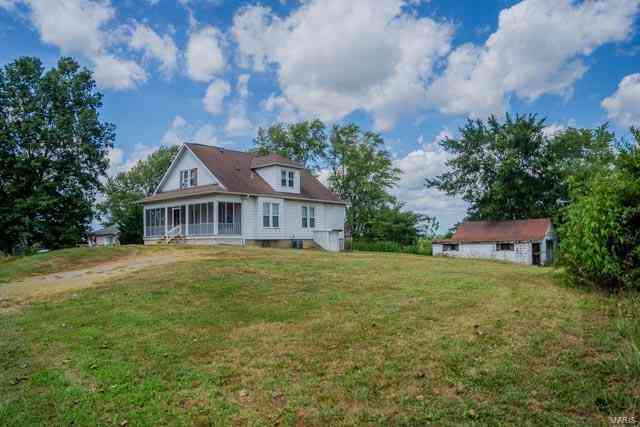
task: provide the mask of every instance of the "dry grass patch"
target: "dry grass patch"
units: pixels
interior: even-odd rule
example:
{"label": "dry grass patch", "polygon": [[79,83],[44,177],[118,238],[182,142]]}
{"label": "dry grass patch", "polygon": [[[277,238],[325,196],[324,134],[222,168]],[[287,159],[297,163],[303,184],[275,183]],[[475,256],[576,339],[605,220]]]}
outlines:
{"label": "dry grass patch", "polygon": [[[45,424],[113,425],[125,421],[130,425],[182,424],[187,425],[523,425],[601,425],[609,415],[629,415],[637,410],[640,382],[632,344],[640,338],[638,301],[588,293],[555,285],[551,270],[487,262],[375,253],[331,254],[321,252],[266,249],[198,248],[198,258],[140,271],[110,281],[108,286],[82,291],[73,298],[40,301],[20,313],[0,317],[0,327],[8,333],[0,338],[0,423],[12,420],[24,425]],[[27,378],[9,386],[16,376]],[[69,363],[50,363],[61,357]],[[23,359],[30,367],[20,368]]]}

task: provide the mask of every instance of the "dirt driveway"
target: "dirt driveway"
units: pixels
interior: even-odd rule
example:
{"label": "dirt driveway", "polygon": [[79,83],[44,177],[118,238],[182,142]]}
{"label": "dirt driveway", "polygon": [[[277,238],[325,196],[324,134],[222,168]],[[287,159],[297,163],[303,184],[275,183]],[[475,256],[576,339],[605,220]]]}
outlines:
{"label": "dirt driveway", "polygon": [[108,279],[125,275],[152,266],[169,264],[188,259],[193,260],[196,255],[191,251],[174,251],[170,253],[153,255],[131,256],[114,261],[104,263],[88,268],[32,277],[0,285],[0,312],[11,310],[16,307],[31,300],[70,291],[96,286]]}

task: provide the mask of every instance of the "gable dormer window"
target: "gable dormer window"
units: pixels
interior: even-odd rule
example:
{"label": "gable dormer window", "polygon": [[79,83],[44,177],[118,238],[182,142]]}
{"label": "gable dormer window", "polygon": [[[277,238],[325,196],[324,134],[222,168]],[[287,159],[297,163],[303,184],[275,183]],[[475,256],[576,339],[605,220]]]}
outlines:
{"label": "gable dormer window", "polygon": [[294,188],[295,184],[295,172],[291,170],[281,169],[281,187],[286,188]]}
{"label": "gable dormer window", "polygon": [[188,169],[180,171],[180,188],[187,188],[197,186],[197,167],[192,169]]}

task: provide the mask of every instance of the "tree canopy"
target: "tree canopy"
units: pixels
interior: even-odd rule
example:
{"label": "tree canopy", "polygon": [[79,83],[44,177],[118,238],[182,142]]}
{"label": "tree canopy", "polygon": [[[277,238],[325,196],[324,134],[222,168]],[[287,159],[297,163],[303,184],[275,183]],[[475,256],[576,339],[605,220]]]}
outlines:
{"label": "tree canopy", "polygon": [[104,185],[104,201],[98,204],[98,210],[108,223],[118,224],[120,231],[120,243],[141,243],[143,234],[143,207],[140,202],[144,197],[153,193],[178,150],[179,146],[166,147],[162,146],[145,159],[141,160],[129,171],[120,173],[114,177],[110,177]]}
{"label": "tree canopy", "polygon": [[626,288],[640,290],[640,130],[631,128],[637,143],[622,148],[614,163],[614,168],[603,168],[592,176],[584,186],[574,188],[576,201],[568,206],[565,213],[566,222],[560,226],[560,237],[561,261],[573,282],[612,288]]}
{"label": "tree canopy", "polygon": [[479,120],[468,120],[460,130],[461,135],[458,139],[446,138],[439,143],[453,157],[447,162],[448,172],[427,181],[427,186],[443,191],[452,196],[458,196],[470,204],[467,216],[469,220],[502,220],[547,217],[555,217],[570,200],[570,186],[583,181],[591,174],[591,169],[612,161],[614,136],[605,125],[594,130],[569,128],[554,135],[546,135],[545,122],[534,115],[507,117],[502,123],[492,115],[486,122]]}
{"label": "tree canopy", "polygon": [[83,238],[93,217],[92,205],[101,186],[100,181],[108,166],[107,154],[115,138],[115,126],[100,120],[99,111],[102,106],[102,95],[97,91],[91,72],[82,68],[71,58],[61,58],[55,67],[46,72],[39,58],[23,57],[4,67],[0,72],[0,231],[0,251],[13,252],[17,247],[39,244],[52,248],[74,245]]}
{"label": "tree canopy", "polygon": [[334,125],[330,138],[330,146],[328,154],[328,163],[331,172],[328,181],[331,188],[337,195],[347,202],[347,222],[351,225],[353,236],[357,238],[366,237],[371,230],[371,225],[375,217],[384,208],[392,204],[397,200],[388,192],[399,180],[401,171],[393,165],[391,155],[384,145],[384,141],[380,135],[374,132],[363,132],[355,123],[342,126]]}
{"label": "tree canopy", "polygon": [[254,151],[261,155],[276,153],[295,161],[313,171],[318,171],[322,163],[325,159],[327,146],[327,139],[325,126],[320,120],[316,119],[311,121],[305,121],[289,124],[279,123],[267,128],[259,128],[257,136],[254,140]]}

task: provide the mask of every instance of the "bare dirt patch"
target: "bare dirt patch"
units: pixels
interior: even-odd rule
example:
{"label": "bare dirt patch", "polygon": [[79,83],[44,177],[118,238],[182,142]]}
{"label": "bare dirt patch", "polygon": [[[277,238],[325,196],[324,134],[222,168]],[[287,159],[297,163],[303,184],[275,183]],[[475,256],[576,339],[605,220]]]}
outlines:
{"label": "bare dirt patch", "polygon": [[38,299],[66,292],[97,286],[113,278],[121,276],[150,267],[169,264],[185,260],[192,260],[199,255],[189,251],[173,251],[169,253],[150,255],[136,255],[113,261],[104,263],[88,268],[31,277],[4,284],[0,288],[0,314],[4,311],[12,311],[18,306],[31,300]]}

